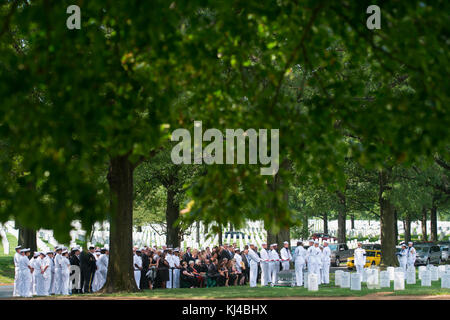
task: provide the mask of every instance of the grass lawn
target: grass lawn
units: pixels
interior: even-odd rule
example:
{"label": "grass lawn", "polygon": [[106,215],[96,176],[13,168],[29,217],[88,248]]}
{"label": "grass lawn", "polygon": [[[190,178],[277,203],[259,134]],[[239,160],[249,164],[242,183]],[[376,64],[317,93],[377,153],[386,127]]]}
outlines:
{"label": "grass lawn", "polygon": [[132,293],[119,293],[108,295],[91,294],[79,296],[80,297],[96,296],[109,297],[163,298],[192,299],[208,299],[215,298],[219,299],[238,298],[272,298],[295,297],[338,297],[353,296],[358,297],[370,294],[383,293],[383,295],[450,295],[450,289],[441,289],[441,281],[433,281],[431,287],[421,287],[419,280],[415,285],[405,285],[405,290],[393,292],[393,281],[391,281],[391,288],[373,289],[369,290],[364,283],[361,286],[361,291],[354,291],[334,286],[334,278],[334,274],[330,274],[330,280],[333,284],[325,285],[321,285],[318,292],[311,292],[302,287],[262,287],[250,288],[249,286],[239,287],[222,287],[208,288],[178,289],[164,289],[146,290],[142,292]]}
{"label": "grass lawn", "polygon": [[0,284],[12,284],[14,281],[14,269],[13,256],[15,252],[14,249],[17,245],[17,240],[12,234],[7,234],[8,239],[10,248],[9,255],[4,254],[2,242],[0,240]]}

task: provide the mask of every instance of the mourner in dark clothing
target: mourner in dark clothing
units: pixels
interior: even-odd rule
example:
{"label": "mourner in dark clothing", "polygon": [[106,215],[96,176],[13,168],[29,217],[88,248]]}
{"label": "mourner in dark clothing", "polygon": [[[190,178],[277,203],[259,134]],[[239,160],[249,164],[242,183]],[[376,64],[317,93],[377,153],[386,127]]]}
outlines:
{"label": "mourner in dark clothing", "polygon": [[[69,260],[71,265],[76,265],[76,266],[80,267],[80,250],[76,249],[75,249],[73,250],[72,251]],[[79,289],[75,288],[71,291],[74,293],[82,293],[83,282],[83,278],[81,274],[80,276],[80,287]],[[75,280],[73,280],[72,283],[73,285],[75,282]]]}
{"label": "mourner in dark clothing", "polygon": [[181,273],[181,281],[185,283],[191,288],[196,287],[197,285],[197,280],[195,276],[192,272],[190,272],[186,262],[184,260],[182,263],[182,267],[180,271]]}
{"label": "mourner in dark clothing", "polygon": [[166,253],[162,253],[156,263],[156,268],[157,272],[156,277],[156,283],[157,281],[159,287],[164,288],[166,288],[166,282],[169,281],[169,264],[165,259]]}
{"label": "mourner in dark clothing", "polygon": [[150,263],[149,256],[145,253],[148,251],[144,250],[143,250],[142,254],[141,252],[142,266],[140,282],[140,289],[149,289],[149,284],[148,279],[146,276],[147,273],[149,269],[149,265]]}
{"label": "mourner in dark clothing", "polygon": [[89,247],[89,251],[84,251],[80,255],[80,267],[83,281],[82,286],[84,293],[88,293],[92,292],[92,285],[94,276],[96,269],[96,259],[93,254],[95,247]]}

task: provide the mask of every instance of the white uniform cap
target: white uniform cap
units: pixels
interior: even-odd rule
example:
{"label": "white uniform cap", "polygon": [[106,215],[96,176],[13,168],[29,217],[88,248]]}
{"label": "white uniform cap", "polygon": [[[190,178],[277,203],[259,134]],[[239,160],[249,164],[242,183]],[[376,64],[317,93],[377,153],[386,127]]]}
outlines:
{"label": "white uniform cap", "polygon": [[47,255],[49,254],[53,254],[54,252],[53,251],[49,251],[48,250]]}
{"label": "white uniform cap", "polygon": [[314,240],[312,239],[311,239],[307,242],[313,242],[314,244]]}
{"label": "white uniform cap", "polygon": [[35,257],[39,255],[39,252],[34,252],[33,256]]}
{"label": "white uniform cap", "polygon": [[19,245],[20,246],[15,247],[15,250],[20,249],[23,247]]}
{"label": "white uniform cap", "polygon": [[277,246],[277,243],[275,243],[270,246]]}
{"label": "white uniform cap", "polygon": [[408,244],[412,244],[414,243],[410,241],[409,243],[408,241]]}
{"label": "white uniform cap", "polygon": [[63,250],[61,254],[67,253],[68,251],[67,250]]}
{"label": "white uniform cap", "polygon": [[319,242],[320,241],[316,240],[315,239],[314,244],[319,244]]}
{"label": "white uniform cap", "polygon": [[284,241],[284,244],[290,244],[286,241]]}
{"label": "white uniform cap", "polygon": [[328,243],[328,241],[326,240],[324,240],[323,243]]}
{"label": "white uniform cap", "polygon": [[261,245],[266,245],[267,243],[266,242],[262,242]]}

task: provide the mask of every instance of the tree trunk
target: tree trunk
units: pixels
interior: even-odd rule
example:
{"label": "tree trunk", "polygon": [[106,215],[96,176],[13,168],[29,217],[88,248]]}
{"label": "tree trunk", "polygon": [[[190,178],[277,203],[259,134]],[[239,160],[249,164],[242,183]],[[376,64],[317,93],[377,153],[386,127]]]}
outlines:
{"label": "tree trunk", "polygon": [[404,222],[405,238],[405,242],[407,242],[411,241],[411,218],[409,214],[407,212],[406,217]]}
{"label": "tree trunk", "polygon": [[[303,212],[302,221],[302,230],[301,235],[304,240],[309,238],[309,233],[308,218],[308,214],[305,212]],[[271,242],[268,240],[269,243],[274,243],[272,242]]]}
{"label": "tree trunk", "polygon": [[223,225],[219,224],[219,228],[218,231],[219,229],[218,236],[219,246],[222,246],[223,245],[223,241],[222,226]]}
{"label": "tree trunk", "polygon": [[19,230],[18,241],[18,245],[22,246],[22,248],[30,248],[30,255],[33,256],[34,252],[38,251],[37,250],[37,235],[35,230],[27,228],[22,226],[16,222],[15,224],[18,228]]}
{"label": "tree trunk", "polygon": [[339,200],[340,205],[338,211],[338,242],[341,243],[346,243],[346,213],[347,215],[346,199],[345,194],[340,191],[337,192],[337,193]]}
{"label": "tree trunk", "polygon": [[424,206],[422,209],[422,220],[421,218],[422,235],[423,241],[427,241],[428,240],[427,231],[427,208]]}
{"label": "tree trunk", "polygon": [[398,218],[397,211],[398,210],[394,209],[394,222],[395,220],[394,227],[394,234],[396,243],[397,245],[398,239],[398,225],[397,220],[398,222],[397,216]]}
{"label": "tree trunk", "polygon": [[434,241],[438,241],[437,228],[437,208],[435,204],[433,202],[433,204],[430,211],[430,223],[431,221],[430,230],[430,240],[436,242]]}
{"label": "tree trunk", "polygon": [[324,227],[323,228],[323,232],[326,234],[328,234],[328,214],[326,211],[323,215],[323,223]]}
{"label": "tree trunk", "polygon": [[[277,243],[279,250],[283,247],[284,240],[290,243],[290,228],[288,227],[286,228],[282,228],[275,234],[268,230],[267,231],[267,242],[270,244]],[[271,185],[270,186],[273,192],[275,192],[282,187],[284,182],[281,178],[278,172],[274,177]],[[280,170],[286,171],[289,170],[290,164],[286,159],[281,163]],[[283,196],[283,202],[287,204],[289,201],[289,195],[286,187]],[[268,204],[269,210],[277,210],[272,202]]]}
{"label": "tree trunk", "polygon": [[176,224],[176,222],[179,217],[179,204],[176,200],[176,193],[170,186],[167,188],[166,211],[166,242],[168,247],[176,248],[180,246],[180,228]]}
{"label": "tree trunk", "polygon": [[395,217],[395,208],[384,193],[388,187],[390,169],[384,169],[379,172],[379,202],[380,206],[381,250],[383,253],[381,260],[381,265],[388,266],[398,266],[398,260],[396,257],[396,249],[395,226],[396,222]]}
{"label": "tree trunk", "polygon": [[101,291],[105,293],[122,292],[120,291],[131,292],[138,291],[134,277],[132,245],[133,215],[133,174],[134,168],[126,156],[118,156],[110,159],[110,167],[108,175],[108,180],[111,192],[110,243],[110,249],[108,269],[106,282]]}
{"label": "tree trunk", "polygon": [[355,217],[352,213],[350,217],[351,217],[351,229],[354,230],[355,228]]}

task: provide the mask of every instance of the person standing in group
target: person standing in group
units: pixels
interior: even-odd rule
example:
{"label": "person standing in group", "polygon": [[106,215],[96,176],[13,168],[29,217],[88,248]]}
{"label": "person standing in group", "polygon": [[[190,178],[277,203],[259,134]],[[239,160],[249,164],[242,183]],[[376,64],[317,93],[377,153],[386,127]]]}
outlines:
{"label": "person standing in group", "polygon": [[45,296],[47,295],[45,289],[45,279],[44,275],[46,270],[49,266],[46,266],[47,260],[45,260],[46,256],[43,252],[39,252],[39,256],[36,260],[35,265],[35,269],[34,273],[37,275],[35,275],[36,285],[36,295],[41,296]]}
{"label": "person standing in group", "polygon": [[260,256],[261,260],[260,259],[261,275],[261,286],[267,286],[270,282],[271,284],[269,265],[269,254],[267,250],[267,243],[262,243],[262,248],[260,252]]}
{"label": "person standing in group", "polygon": [[357,242],[357,247],[354,251],[354,262],[356,269],[357,273],[362,277],[364,266],[366,262],[366,251],[362,248],[362,244],[359,242],[358,244]]}
{"label": "person standing in group", "polygon": [[328,244],[327,240],[323,241],[322,261],[322,280],[321,282],[325,284],[329,284],[329,276],[331,260],[331,251],[328,245]]}
{"label": "person standing in group", "polygon": [[41,267],[44,272],[43,274],[44,280],[44,291],[46,296],[50,295],[51,293],[52,271],[52,266],[53,262],[51,257],[49,255],[54,253],[52,251],[48,251],[45,256]]}
{"label": "person standing in group", "polygon": [[[72,290],[73,293],[82,293],[82,284],[83,282],[81,278],[80,261],[80,252],[79,248],[74,247],[76,248],[72,248],[72,251],[69,260],[74,269],[76,270],[77,266],[80,271],[80,275],[76,277],[75,277],[74,281],[75,289]],[[71,287],[72,287],[72,282],[70,283]]]}
{"label": "person standing in group", "polygon": [[257,283],[258,271],[258,263],[259,263],[261,259],[260,258],[256,252],[255,245],[250,243],[250,247],[248,251],[248,255],[250,267],[250,287],[256,287]]}
{"label": "person standing in group", "polygon": [[169,265],[168,267],[169,275],[169,279],[166,284],[166,288],[172,288],[173,282],[173,272],[175,268],[175,265],[173,259],[172,250],[170,247],[167,251],[166,256],[166,260]]}
{"label": "person standing in group", "polygon": [[406,272],[407,263],[408,255],[408,250],[406,244],[402,244],[402,246],[401,250],[399,254],[399,258],[400,268],[401,268]]}
{"label": "person standing in group", "polygon": [[306,259],[306,251],[304,247],[303,248],[303,243],[299,241],[298,243],[297,241],[297,246],[294,252],[294,257],[293,257],[295,265],[296,285],[299,286],[303,286],[303,271],[305,267]]}
{"label": "person standing in group", "polygon": [[56,253],[54,259],[54,266],[55,264],[54,273],[54,293],[57,294],[61,294],[61,264],[60,266],[62,248],[60,247],[56,247],[55,250]]}
{"label": "person standing in group", "polygon": [[19,262],[19,274],[17,288],[19,296],[24,297],[32,297],[32,287],[31,289],[32,281],[32,274],[34,270],[30,264],[29,256],[30,254],[30,249],[21,249],[21,256]]}
{"label": "person standing in group", "polygon": [[407,263],[407,269],[412,268],[414,269],[415,267],[416,255],[416,251],[414,247],[413,246],[413,242],[408,242],[408,246]]}
{"label": "person standing in group", "polygon": [[21,257],[21,255],[20,251],[22,248],[22,246],[18,245],[20,246],[15,247],[15,252],[13,262],[14,260],[15,273],[14,280],[13,297],[15,297],[19,296],[17,288],[19,273],[19,261]]}
{"label": "person standing in group", "polygon": [[174,268],[173,273],[173,288],[179,288],[180,286],[180,269],[181,269],[179,253],[179,248],[175,248],[173,252],[172,258],[175,270]]}
{"label": "person standing in group", "polygon": [[49,270],[50,268],[50,282],[49,293],[50,295],[54,295],[55,293],[55,270],[54,253],[53,251],[49,251],[47,254],[50,264]]}
{"label": "person standing in group", "polygon": [[148,253],[148,249],[145,245],[141,250],[142,268],[141,273],[140,284],[140,288],[144,290],[149,288],[149,283],[146,275],[149,269],[150,260],[149,259]]}
{"label": "person standing in group", "polygon": [[70,274],[70,262],[68,256],[68,252],[69,251],[65,250],[61,253],[60,263],[61,269],[61,278],[60,291],[62,295],[69,295]]}
{"label": "person standing in group", "polygon": [[[308,249],[308,273],[311,274],[316,274],[318,279],[318,283],[320,283],[320,265],[321,253],[318,240],[313,241],[315,242],[309,241],[313,243],[312,244]],[[306,281],[309,279],[305,279]]]}
{"label": "person standing in group", "polygon": [[275,243],[271,245],[272,250],[270,252],[270,258],[272,265],[272,269],[271,280],[273,284],[277,283],[278,277],[278,273],[280,270],[280,261],[279,263],[280,257],[277,251],[277,244]]}
{"label": "person standing in group", "polygon": [[82,283],[83,293],[92,293],[92,285],[95,274],[96,268],[96,259],[94,256],[95,248],[92,246],[90,246],[88,251],[84,250],[80,253],[80,264]]}
{"label": "person standing in group", "polygon": [[140,279],[141,275],[142,267],[141,250],[136,250],[134,255],[133,257],[133,261],[134,275],[137,287],[140,289]]}
{"label": "person standing in group", "polygon": [[289,243],[286,241],[284,241],[284,246],[280,251],[281,259],[283,260],[282,263],[282,270],[289,270],[290,268],[290,262],[292,259],[292,255],[289,248]]}
{"label": "person standing in group", "polygon": [[[30,260],[30,264],[33,269],[35,270],[40,269],[40,265],[38,265],[38,261],[37,261],[39,257],[39,253],[34,251],[33,256]],[[31,287],[32,295],[36,295],[36,276],[38,272],[38,271],[32,273],[32,282]]]}

